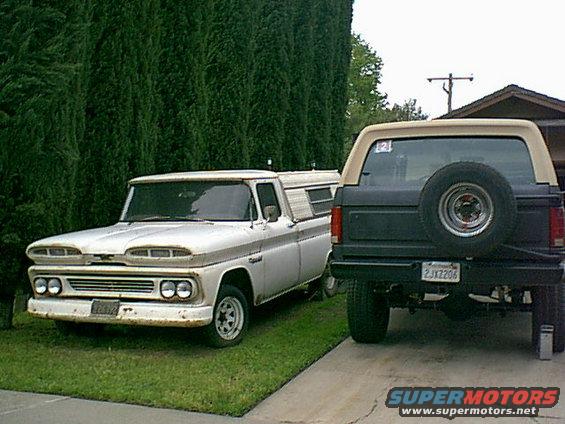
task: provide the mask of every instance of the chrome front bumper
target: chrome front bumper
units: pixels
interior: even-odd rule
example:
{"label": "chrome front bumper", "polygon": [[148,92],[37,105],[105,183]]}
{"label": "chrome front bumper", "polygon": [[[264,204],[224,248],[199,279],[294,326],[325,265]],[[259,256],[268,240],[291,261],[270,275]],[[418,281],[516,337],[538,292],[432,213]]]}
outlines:
{"label": "chrome front bumper", "polygon": [[208,325],[213,319],[213,306],[205,306],[191,307],[187,305],[152,302],[121,302],[116,316],[100,315],[91,314],[92,300],[61,298],[63,299],[45,298],[31,298],[28,303],[28,312],[33,316],[41,318],[78,322],[157,326],[182,327],[198,327]]}

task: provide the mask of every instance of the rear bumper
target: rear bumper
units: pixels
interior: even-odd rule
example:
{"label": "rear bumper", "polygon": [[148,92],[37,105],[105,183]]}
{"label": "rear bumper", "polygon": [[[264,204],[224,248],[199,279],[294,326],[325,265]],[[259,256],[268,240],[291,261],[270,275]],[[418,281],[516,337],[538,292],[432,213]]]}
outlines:
{"label": "rear bumper", "polygon": [[489,263],[463,260],[455,261],[461,263],[461,281],[457,283],[432,283],[421,281],[421,274],[422,262],[434,259],[422,260],[334,260],[330,262],[331,272],[334,277],[342,279],[355,279],[368,280],[385,283],[402,284],[406,286],[412,286],[417,289],[424,289],[431,286],[443,285],[470,289],[474,287],[491,287],[495,285],[506,285],[510,287],[521,287],[544,286],[558,284],[563,281],[564,271],[564,263],[537,263],[503,262]]}
{"label": "rear bumper", "polygon": [[28,303],[28,311],[31,315],[42,318],[77,322],[138,325],[180,327],[197,327],[207,325],[212,321],[213,307],[209,306],[190,307],[186,305],[151,302],[121,302],[116,316],[96,315],[91,314],[92,300],[77,299],[31,298]]}

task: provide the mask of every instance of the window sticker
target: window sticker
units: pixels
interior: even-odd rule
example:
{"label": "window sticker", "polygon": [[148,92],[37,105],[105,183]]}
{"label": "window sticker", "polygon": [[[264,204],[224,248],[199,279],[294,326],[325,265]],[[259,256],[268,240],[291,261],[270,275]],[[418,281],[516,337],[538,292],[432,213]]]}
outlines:
{"label": "window sticker", "polygon": [[375,149],[375,153],[379,154],[380,153],[388,153],[392,152],[392,141],[390,140],[386,140],[384,141],[380,141],[376,143]]}

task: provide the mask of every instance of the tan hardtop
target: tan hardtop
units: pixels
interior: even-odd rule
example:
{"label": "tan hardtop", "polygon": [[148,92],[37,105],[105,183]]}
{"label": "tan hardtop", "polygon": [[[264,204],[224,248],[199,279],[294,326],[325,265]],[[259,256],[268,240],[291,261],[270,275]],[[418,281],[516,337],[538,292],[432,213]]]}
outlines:
{"label": "tan hardtop", "polygon": [[546,183],[557,186],[557,180],[554,168],[542,134],[534,123],[525,120],[505,119],[446,119],[440,120],[403,122],[373,125],[364,128],[358,137],[344,167],[340,181],[340,185],[358,185],[361,171],[369,150],[376,140],[381,140],[424,137],[490,136],[517,137],[525,142],[531,157],[537,183]]}

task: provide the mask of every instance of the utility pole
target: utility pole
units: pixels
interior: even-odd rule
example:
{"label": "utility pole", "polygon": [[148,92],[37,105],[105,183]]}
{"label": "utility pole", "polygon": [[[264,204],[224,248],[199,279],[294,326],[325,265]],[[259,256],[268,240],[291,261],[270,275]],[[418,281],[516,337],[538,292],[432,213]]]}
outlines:
{"label": "utility pole", "polygon": [[445,82],[443,84],[443,90],[447,93],[448,97],[448,113],[451,113],[452,109],[453,82],[455,80],[466,80],[473,81],[474,77],[472,75],[469,77],[454,77],[452,73],[449,73],[448,77],[440,77],[426,78],[430,83],[433,81],[438,80],[442,81],[447,81],[447,89]]}

